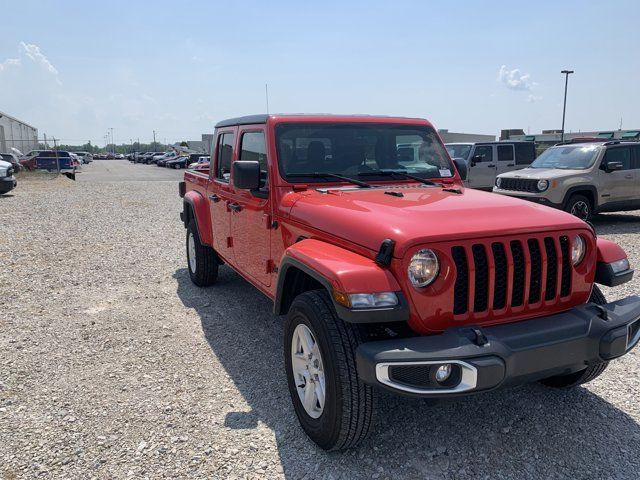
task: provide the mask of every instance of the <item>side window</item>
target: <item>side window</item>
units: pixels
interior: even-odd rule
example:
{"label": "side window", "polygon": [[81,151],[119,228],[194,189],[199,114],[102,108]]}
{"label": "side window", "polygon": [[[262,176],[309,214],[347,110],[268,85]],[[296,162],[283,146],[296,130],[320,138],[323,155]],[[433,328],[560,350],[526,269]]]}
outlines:
{"label": "side window", "polygon": [[533,143],[525,142],[520,143],[516,143],[514,144],[516,155],[516,165],[530,165],[535,159],[535,146]]}
{"label": "side window", "polygon": [[613,162],[620,162],[623,166],[622,170],[628,170],[632,168],[631,161],[631,151],[629,147],[619,147],[615,148],[612,148],[607,151],[604,158],[604,163]]}
{"label": "side window", "polygon": [[231,162],[234,143],[234,133],[222,133],[218,139],[216,173],[216,178],[221,181],[229,183],[231,167]]}
{"label": "side window", "polygon": [[640,145],[635,145],[632,147],[633,159],[632,168],[636,169],[640,169]]}
{"label": "side window", "polygon": [[261,185],[260,190],[264,191],[268,191],[268,168],[266,150],[265,138],[263,130],[258,132],[248,132],[243,134],[241,138],[240,153],[240,160],[258,161],[260,166]]}
{"label": "side window", "polygon": [[489,145],[485,146],[477,146],[473,155],[472,161],[476,162],[493,162],[493,147]]}
{"label": "side window", "polygon": [[498,145],[497,148],[498,161],[514,161],[514,150],[512,145]]}

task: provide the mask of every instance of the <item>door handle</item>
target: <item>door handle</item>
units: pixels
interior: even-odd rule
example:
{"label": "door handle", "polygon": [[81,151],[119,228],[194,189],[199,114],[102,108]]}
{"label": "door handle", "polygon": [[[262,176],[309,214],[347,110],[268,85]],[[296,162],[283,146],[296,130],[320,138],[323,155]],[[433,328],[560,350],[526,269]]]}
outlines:
{"label": "door handle", "polygon": [[242,209],[241,205],[238,204],[233,202],[231,202],[227,204],[227,206],[228,208],[236,212],[240,212]]}
{"label": "door handle", "polygon": [[511,163],[506,165],[508,166],[506,167],[512,167],[516,165],[512,163]]}
{"label": "door handle", "polygon": [[220,201],[221,200],[219,196],[215,194],[213,194],[209,196],[209,198],[212,202],[216,203]]}
{"label": "door handle", "polygon": [[624,178],[627,179],[633,179],[633,176],[629,174],[627,176],[626,174]]}
{"label": "door handle", "polygon": [[495,165],[493,164],[488,164],[487,167],[490,168],[495,168]]}

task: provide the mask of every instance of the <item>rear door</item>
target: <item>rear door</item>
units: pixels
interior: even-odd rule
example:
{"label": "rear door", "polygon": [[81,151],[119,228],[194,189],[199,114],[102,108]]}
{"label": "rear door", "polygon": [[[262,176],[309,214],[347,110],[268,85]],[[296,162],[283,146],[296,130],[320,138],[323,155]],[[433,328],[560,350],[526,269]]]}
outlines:
{"label": "rear door", "polygon": [[515,150],[513,144],[507,144],[503,145],[496,145],[497,153],[497,175],[507,172],[512,171],[517,169],[515,161]]}
{"label": "rear door", "polygon": [[210,178],[209,187],[207,194],[210,207],[211,222],[213,233],[213,240],[214,248],[225,261],[233,263],[231,230],[230,232],[230,212],[227,207],[232,188],[230,184],[231,163],[235,154],[234,149],[237,131],[237,127],[231,127],[216,131],[216,146],[213,156],[213,165],[209,170]]}
{"label": "rear door", "polygon": [[494,155],[494,149],[493,145],[476,145],[469,162],[469,171],[468,176],[469,182],[469,186],[473,188],[492,188],[496,175],[496,165]]}
{"label": "rear door", "polygon": [[[636,195],[635,189],[636,183],[636,170],[632,158],[632,151],[629,145],[616,146],[609,147],[604,155],[599,173],[599,178],[601,179],[599,193],[602,204],[615,204],[616,208],[624,208],[625,204],[632,201]],[[607,172],[604,167],[608,162],[619,162],[623,165],[621,170]]]}
{"label": "rear door", "polygon": [[233,160],[240,160],[259,161],[261,173],[261,187],[255,191],[251,191],[232,188],[232,193],[229,199],[229,208],[231,212],[231,234],[233,238],[234,261],[240,271],[250,276],[265,286],[269,286],[271,282],[272,266],[270,260],[270,246],[271,210],[265,126],[261,125],[240,127],[238,134],[238,156]]}

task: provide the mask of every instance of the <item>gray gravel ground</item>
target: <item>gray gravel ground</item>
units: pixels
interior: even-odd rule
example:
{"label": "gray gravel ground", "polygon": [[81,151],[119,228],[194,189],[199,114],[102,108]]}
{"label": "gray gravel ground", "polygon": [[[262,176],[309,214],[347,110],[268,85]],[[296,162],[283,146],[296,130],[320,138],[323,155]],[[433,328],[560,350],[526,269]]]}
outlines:
{"label": "gray gravel ground", "polygon": [[[533,385],[432,405],[424,401],[384,396],[374,434],[359,448],[343,453],[326,454],[315,447],[301,432],[291,406],[282,367],[281,320],[270,313],[271,303],[240,277],[223,267],[218,286],[202,290],[191,285],[185,268],[184,231],[177,217],[181,208],[175,181],[151,181],[164,169],[121,162],[93,162],[75,183],[67,179],[22,181],[12,195],[0,197],[0,404],[0,476],[7,478],[165,478],[186,477],[241,478],[592,478],[640,478],[640,353],[635,352],[613,363],[604,375],[584,388],[561,392]],[[635,264],[640,265],[640,215],[606,215],[595,220],[599,233],[622,244]],[[607,294],[611,299],[639,292],[636,280]],[[127,172],[139,179],[135,182],[121,182]]]}

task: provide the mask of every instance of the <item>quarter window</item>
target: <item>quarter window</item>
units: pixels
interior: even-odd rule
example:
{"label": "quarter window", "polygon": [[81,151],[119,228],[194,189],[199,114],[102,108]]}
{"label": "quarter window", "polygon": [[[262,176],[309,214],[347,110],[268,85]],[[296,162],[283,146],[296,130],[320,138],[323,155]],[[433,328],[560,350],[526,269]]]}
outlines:
{"label": "quarter window", "polygon": [[220,135],[218,142],[217,155],[216,178],[227,183],[229,182],[231,167],[231,163],[234,141],[234,133],[224,133]]}

